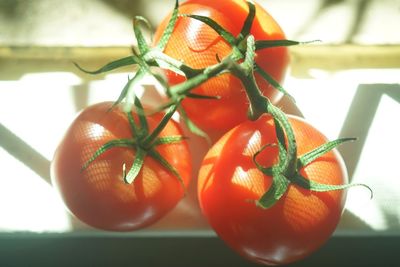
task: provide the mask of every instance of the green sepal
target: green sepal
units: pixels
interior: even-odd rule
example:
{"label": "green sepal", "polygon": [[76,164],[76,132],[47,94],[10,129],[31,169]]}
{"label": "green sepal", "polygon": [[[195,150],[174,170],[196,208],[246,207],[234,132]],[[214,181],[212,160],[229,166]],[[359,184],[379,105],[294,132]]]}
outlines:
{"label": "green sepal", "polygon": [[[280,123],[275,118],[274,120],[275,132],[277,139],[277,143],[267,144],[262,146],[253,156],[253,161],[257,168],[261,171],[266,175],[271,176],[273,175],[272,171],[275,170],[275,171],[279,170],[282,172],[286,169],[289,164],[289,157],[287,149],[285,137],[285,133]],[[275,166],[269,167],[265,167],[258,163],[257,159],[256,159],[259,154],[264,150],[269,147],[274,147],[272,146],[277,146],[279,150],[278,155],[278,162]]]}
{"label": "green sepal", "polygon": [[197,99],[214,100],[218,100],[222,98],[219,96],[211,96],[198,94],[192,93],[188,93],[187,92],[186,97]]}
{"label": "green sepal", "polygon": [[135,93],[132,90],[133,86],[140,80],[144,77],[145,73],[142,69],[139,69],[136,73],[133,78],[128,78],[128,80],[121,92],[117,100],[115,101],[110,109],[111,109],[118,105],[126,98],[125,111],[131,110],[132,104],[132,99],[130,99],[126,96],[131,95]]}
{"label": "green sepal", "polygon": [[142,22],[151,30],[151,26],[149,21],[143,17],[141,16],[135,16],[133,23],[133,26],[135,35],[140,53],[143,55],[145,54],[149,51],[149,47],[144,37],[141,29],[140,28],[139,23]]}
{"label": "green sepal", "polygon": [[128,56],[108,63],[99,69],[94,71],[90,71],[83,68],[81,66],[74,62],[73,63],[79,70],[88,74],[98,74],[108,72],[115,69],[122,67],[131,65],[138,64],[138,63],[133,56]]}
{"label": "green sepal", "polygon": [[108,142],[103,145],[98,149],[96,151],[88,161],[82,166],[81,171],[83,171],[95,160],[102,154],[111,149],[117,147],[133,147],[137,144],[136,143],[134,140],[130,139],[116,139]]}
{"label": "green sepal", "polygon": [[192,133],[196,135],[205,139],[206,139],[207,143],[210,144],[211,144],[211,140],[207,133],[205,132],[200,128],[188,117],[186,112],[182,107],[178,107],[179,112],[186,126],[189,130]]}
{"label": "green sepal", "polygon": [[143,141],[143,145],[147,147],[147,146],[151,146],[161,132],[165,127],[170,120],[173,115],[177,109],[177,105],[174,105],[170,106],[167,112],[166,112],[161,120],[153,131],[145,137]]}
{"label": "green sepal", "polygon": [[286,177],[281,174],[277,172],[277,173],[273,175],[273,178],[272,183],[268,191],[263,194],[260,199],[256,200],[256,205],[261,208],[266,209],[270,208],[278,202],[285,193],[290,183],[290,182]]}
{"label": "green sepal", "polygon": [[158,82],[162,87],[164,90],[164,92],[168,92],[170,87],[169,83],[168,82],[161,74],[152,72],[151,75],[152,73],[152,75]]}
{"label": "green sepal", "polygon": [[161,112],[169,108],[174,105],[178,105],[176,104],[180,102],[178,101],[168,101],[168,102],[161,104],[161,105],[154,108],[153,108],[149,114],[149,115],[153,115],[157,113]]}
{"label": "green sepal", "polygon": [[279,152],[278,157],[278,166],[283,169],[287,167],[288,163],[287,164],[288,159],[287,146],[286,147],[285,133],[281,125],[278,120],[274,119],[275,131],[278,143]]}
{"label": "green sepal", "polygon": [[257,160],[258,155],[267,148],[277,146],[277,144],[265,144],[267,145],[263,145],[252,157],[252,160],[253,162],[260,171],[264,174],[268,176],[272,176],[273,174],[273,167],[265,167],[260,164]]}
{"label": "green sepal", "polygon": [[355,141],[357,139],[355,138],[341,138],[333,141],[330,141],[326,143],[305,154],[298,158],[297,166],[298,170],[307,165],[323,155],[328,152],[335,148],[339,145],[345,142],[351,141]]}
{"label": "green sepal", "polygon": [[347,184],[337,185],[323,184],[313,181],[307,179],[298,173],[297,174],[290,178],[290,180],[292,183],[301,187],[308,190],[318,192],[323,192],[347,189],[351,187],[360,186],[364,187],[370,191],[371,197],[372,199],[373,197],[373,193],[372,189],[368,186],[364,184],[359,183]]}
{"label": "green sepal", "polygon": [[135,95],[134,104],[136,112],[136,113],[138,116],[140,124],[140,128],[142,132],[141,134],[146,135],[148,134],[149,130],[148,122],[147,121],[145,112],[141,102],[139,98]]}
{"label": "green sepal", "polygon": [[124,165],[123,172],[123,176],[125,183],[130,184],[132,184],[138,175],[143,166],[146,155],[147,154],[145,150],[140,148],[141,147],[136,147],[136,151],[135,158],[131,167],[128,173],[126,175],[125,168],[125,163]]}
{"label": "green sepal", "polygon": [[184,136],[178,135],[175,136],[172,136],[160,137],[156,139],[153,143],[154,147],[155,146],[166,144],[171,144],[180,142],[189,138]]}
{"label": "green sepal", "polygon": [[136,124],[135,120],[134,119],[131,111],[126,112],[126,113],[128,120],[130,128],[132,135],[136,137],[138,139],[140,139],[140,130]]}
{"label": "green sepal", "polygon": [[146,136],[148,135],[149,130],[148,123],[147,121],[145,112],[139,98],[135,95],[134,96],[134,102],[133,106],[135,107],[135,111],[134,113],[138,115],[138,117],[140,125],[137,125],[133,117],[132,113],[132,109],[130,106],[130,110],[126,110],[126,112],[131,130],[132,134],[138,139],[141,140]]}
{"label": "green sepal", "polygon": [[291,46],[308,44],[318,42],[320,42],[320,40],[315,40],[303,42],[291,40],[281,39],[283,40],[260,40],[256,41],[256,50],[267,49],[265,48],[282,47],[286,47]]}
{"label": "green sepal", "polygon": [[131,110],[133,105],[135,105],[135,101],[137,101],[136,93],[132,90],[134,85],[140,80],[147,74],[149,74],[153,76],[157,81],[159,81],[162,86],[165,86],[166,83],[163,78],[159,75],[152,72],[149,65],[140,58],[135,56],[140,67],[133,78],[128,80],[128,82],[122,91],[118,99],[115,103],[114,105],[116,105],[123,101],[125,98],[125,111]]}
{"label": "green sepal", "polygon": [[237,39],[237,42],[239,42],[244,39],[244,38],[250,34],[250,30],[252,26],[255,16],[256,12],[255,3],[254,5],[253,1],[248,0],[247,2],[249,10],[248,14],[245,21],[243,25],[240,33]]}
{"label": "green sepal", "polygon": [[168,24],[163,33],[157,45],[158,48],[162,51],[164,50],[172,34],[176,24],[178,17],[179,5],[179,1],[177,0],[175,2],[175,6],[171,17]]}
{"label": "green sepal", "polygon": [[148,151],[148,155],[154,159],[158,162],[169,171],[177,178],[183,189],[186,196],[187,191],[186,187],[182,178],[178,171],[157,151],[154,149],[152,149]]}
{"label": "green sepal", "polygon": [[275,106],[269,105],[267,110],[271,111],[274,117],[274,121],[276,132],[277,137],[280,150],[279,153],[279,167],[280,169],[286,177],[290,177],[293,173],[297,171],[297,142],[294,133],[293,129],[287,116],[282,110]]}
{"label": "green sepal", "polygon": [[256,63],[255,64],[255,68],[254,66],[255,71],[259,73],[264,80],[265,80],[275,88],[286,96],[294,103],[295,103],[295,101],[294,97],[289,94],[280,83],[275,80],[272,76],[265,71]]}
{"label": "green sepal", "polygon": [[[152,67],[153,66],[158,66],[159,68],[171,70],[177,74],[184,76],[188,73],[192,74],[192,72],[197,72],[188,66],[184,64],[183,63],[183,62],[170,57],[157,49],[151,49],[144,57],[145,61],[150,62]],[[152,63],[155,62],[156,64]]]}
{"label": "green sepal", "polygon": [[210,27],[215,31],[227,42],[232,46],[235,46],[236,40],[236,39],[232,34],[217,23],[217,22],[210,18],[205,16],[189,14],[181,14],[178,16],[187,17],[198,20],[204,23]]}
{"label": "green sepal", "polygon": [[290,40],[257,40],[255,46],[256,44],[256,50],[259,50],[267,48],[278,47],[284,47],[297,45],[302,44],[301,42]]}

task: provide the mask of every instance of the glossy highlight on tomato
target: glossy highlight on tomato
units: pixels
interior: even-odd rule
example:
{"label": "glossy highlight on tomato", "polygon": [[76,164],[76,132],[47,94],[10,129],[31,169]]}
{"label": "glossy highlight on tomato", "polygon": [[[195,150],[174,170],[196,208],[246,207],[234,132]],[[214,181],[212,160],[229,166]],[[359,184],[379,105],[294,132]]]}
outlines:
{"label": "glossy highlight on tomato", "polygon": [[[209,96],[220,96],[219,100],[185,98],[182,104],[189,117],[202,129],[226,131],[247,119],[247,110],[249,105],[245,91],[239,79],[231,74],[223,74],[209,80],[192,91],[197,94]],[[232,51],[232,47],[213,30],[202,22],[186,17],[179,17],[171,38],[163,51],[168,55],[183,62],[190,67],[200,69],[218,63],[218,58],[222,59]],[[246,1],[242,0],[220,1],[212,0],[188,0],[179,5],[179,14],[195,14],[210,17],[235,36],[239,34],[248,13],[248,7]],[[289,59],[287,47],[275,47],[257,51],[255,60],[257,64],[279,82],[283,81]],[[286,39],[282,30],[277,23],[260,5],[256,4],[256,16],[250,32],[257,40],[279,40]],[[266,96],[274,103],[281,97],[280,93],[256,73],[256,80],[262,92]],[[182,82],[185,78],[171,71],[165,71],[170,84],[176,84]],[[160,38],[168,23],[170,16],[167,16],[158,27],[154,37],[156,43]]]}
{"label": "glossy highlight on tomato", "polygon": [[[135,157],[135,150],[129,147],[117,147],[106,151],[91,163],[86,169],[82,170],[82,166],[86,163],[101,146],[111,140],[125,138],[133,138],[126,115],[119,106],[109,110],[113,102],[103,102],[88,107],[82,111],[69,128],[56,151],[51,166],[51,175],[53,184],[58,190],[68,209],[79,219],[89,225],[100,229],[118,231],[130,231],[150,225],[162,217],[175,206],[184,195],[184,188],[176,176],[151,157],[146,156],[143,166],[138,176],[132,184],[128,184],[123,181],[123,165],[126,164],[126,170],[130,169]],[[175,143],[158,145],[156,149],[179,173],[185,186],[188,186],[191,176],[191,158],[186,141],[181,141]],[[182,135],[179,125],[171,119],[160,135],[160,137]],[[163,116],[159,113],[147,117],[150,130],[155,128]]]}
{"label": "glossy highlight on tomato", "polygon": [[[302,259],[316,250],[326,242],[336,228],[342,213],[346,194],[344,190],[321,192],[314,192],[303,188],[291,183],[287,191],[275,205],[268,209],[257,207],[254,203],[270,188],[272,178],[263,174],[254,164],[252,157],[263,146],[269,144],[276,144],[277,140],[273,120],[270,116],[265,115],[253,122],[249,121],[241,124],[227,133],[218,141],[213,146],[203,160],[198,179],[198,195],[202,212],[218,235],[222,239],[234,250],[244,257],[261,264],[274,265],[286,264]],[[325,154],[299,171],[306,178],[320,183],[341,185],[347,182],[347,173],[338,151],[334,150]],[[289,116],[289,121],[292,125],[297,142],[298,150],[298,156],[302,155],[325,143],[326,139],[320,132],[300,118]],[[269,146],[258,155],[257,160],[262,166],[270,167],[277,162],[278,150],[277,146]]]}

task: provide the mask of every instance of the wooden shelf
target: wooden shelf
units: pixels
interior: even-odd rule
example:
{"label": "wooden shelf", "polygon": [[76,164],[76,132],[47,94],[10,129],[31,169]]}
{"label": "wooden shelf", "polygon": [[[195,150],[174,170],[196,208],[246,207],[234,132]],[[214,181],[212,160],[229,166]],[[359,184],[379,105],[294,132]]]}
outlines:
{"label": "wooden shelf", "polygon": [[[302,45],[290,48],[291,58],[291,65],[292,75],[297,76],[307,76],[308,70],[312,68],[321,69],[332,71],[360,68],[360,69],[371,68],[400,68],[400,45],[354,45],[349,44],[345,45]],[[83,62],[94,66],[100,63],[127,56],[131,53],[131,48],[122,46],[106,47],[80,47],[58,46],[0,46],[0,59],[5,60],[27,60],[53,61],[55,60],[68,62],[73,61]]]}

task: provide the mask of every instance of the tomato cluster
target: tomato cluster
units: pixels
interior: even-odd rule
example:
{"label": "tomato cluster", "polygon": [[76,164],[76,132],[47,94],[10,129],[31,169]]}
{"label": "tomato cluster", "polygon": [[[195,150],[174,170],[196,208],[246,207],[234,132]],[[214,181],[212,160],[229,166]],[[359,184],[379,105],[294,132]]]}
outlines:
{"label": "tomato cluster", "polygon": [[[316,250],[330,237],[338,223],[344,206],[347,176],[344,164],[339,154],[320,132],[302,119],[292,116],[287,116],[273,105],[285,92],[279,92],[276,85],[281,83],[288,65],[288,52],[286,46],[293,43],[286,40],[283,31],[271,16],[260,6],[244,0],[217,1],[213,0],[189,0],[176,7],[173,13],[166,17],[156,31],[153,45],[146,46],[140,31],[135,31],[140,51],[131,56],[112,63],[93,73],[112,70],[118,66],[137,64],[141,67],[136,76],[130,80],[116,103],[101,103],[85,108],[73,122],[55,153],[51,171],[53,183],[61,194],[69,210],[78,218],[91,226],[107,230],[128,231],[148,226],[162,217],[175,206],[184,195],[191,178],[191,156],[179,125],[169,116],[178,109],[187,122],[209,134],[219,131],[220,135],[206,154],[198,172],[198,197],[202,212],[219,237],[230,247],[244,257],[255,262],[270,265],[285,264],[302,259]],[[147,71],[161,81],[160,77],[149,70],[153,66],[163,67],[167,82],[165,86],[171,101],[164,107],[171,107],[173,111],[148,112],[137,99],[129,101],[129,85]],[[123,98],[132,103],[123,108]],[[160,64],[163,59],[169,64]]]}

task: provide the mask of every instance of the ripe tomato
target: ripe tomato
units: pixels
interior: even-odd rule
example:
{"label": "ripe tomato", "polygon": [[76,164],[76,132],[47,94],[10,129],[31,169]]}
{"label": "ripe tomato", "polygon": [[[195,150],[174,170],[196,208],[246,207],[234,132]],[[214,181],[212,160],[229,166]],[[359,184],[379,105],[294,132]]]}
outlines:
{"label": "ripe tomato", "polygon": [[[86,163],[101,146],[111,140],[132,137],[126,114],[118,107],[108,111],[112,104],[111,102],[104,102],[89,107],[82,111],[69,128],[56,151],[51,166],[52,182],[59,191],[67,207],[77,218],[91,226],[107,230],[126,231],[144,227],[158,220],[176,205],[183,196],[184,192],[182,185],[174,175],[151,157],[146,157],[142,169],[133,184],[126,184],[123,180],[123,164],[127,164],[125,169],[129,170],[136,154],[133,149],[120,147],[110,149],[97,158],[86,169],[81,170],[82,166]],[[158,145],[156,149],[179,173],[185,186],[188,185],[191,175],[191,160],[186,141],[181,141],[176,143]],[[182,135],[178,124],[171,120],[161,133],[159,137]],[[147,117],[150,130],[155,128],[163,115],[157,114]]]}
{"label": "ripe tomato", "polygon": [[[313,192],[291,183],[288,190],[276,204],[268,209],[263,209],[255,205],[254,200],[258,199],[268,190],[271,185],[272,178],[265,175],[255,167],[252,157],[263,145],[277,143],[273,120],[268,116],[263,116],[256,121],[242,123],[224,135],[209,151],[204,159],[200,170],[198,184],[198,195],[202,211],[217,234],[234,250],[243,256],[255,262],[274,265],[285,264],[301,259],[310,254],[318,248],[329,238],[336,227],[342,213],[345,199],[345,191]],[[340,156],[334,149],[301,169],[300,173],[307,179],[326,184],[344,184],[347,180],[347,174]],[[298,145],[298,156],[308,152],[326,142],[326,138],[317,130],[301,119],[294,117],[289,118],[293,128]],[[257,161],[264,166],[269,167],[277,162],[278,150],[277,146],[271,146],[262,151],[257,157]]]}
{"label": "ripe tomato", "polygon": [[[191,91],[196,94],[222,97],[218,100],[185,99],[182,104],[189,117],[202,129],[212,129],[226,131],[246,120],[248,105],[246,94],[239,79],[230,74],[224,74],[218,77],[213,78]],[[213,29],[201,22],[191,18],[180,17],[164,51],[168,55],[183,62],[193,68],[204,68],[217,63],[217,55],[221,59],[228,55],[232,50],[231,46],[216,33]],[[213,0],[190,0],[180,4],[179,13],[207,16],[214,20],[235,36],[239,34],[248,13],[248,6],[244,0],[217,1]],[[286,47],[276,47],[257,51],[256,63],[279,82],[282,82],[288,63],[288,52]],[[260,6],[256,4],[256,16],[251,29],[251,34],[258,40],[276,40],[285,39],[284,33],[274,19]],[[256,73],[256,80],[261,90],[265,96],[269,97],[272,102],[276,102],[282,95]],[[184,81],[184,78],[170,71],[165,71],[170,84],[174,84]],[[162,21],[155,34],[155,43],[159,40],[166,27],[170,16]]]}

